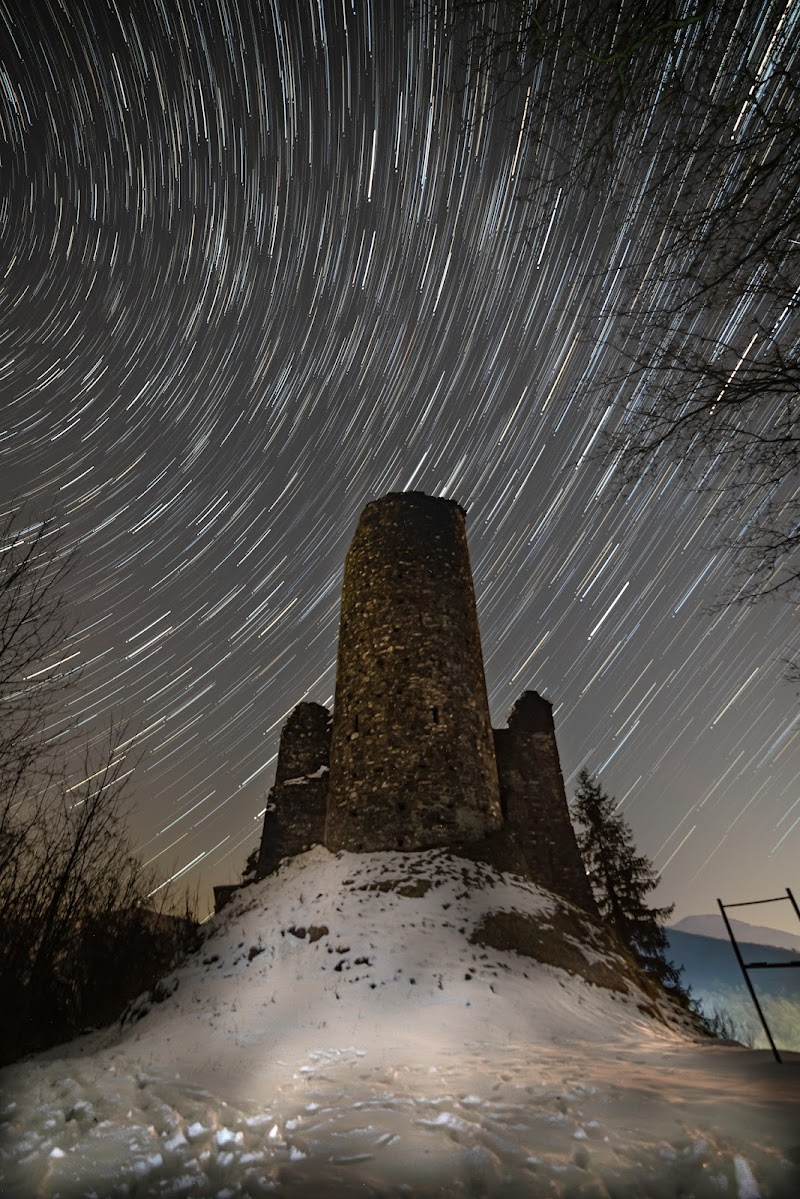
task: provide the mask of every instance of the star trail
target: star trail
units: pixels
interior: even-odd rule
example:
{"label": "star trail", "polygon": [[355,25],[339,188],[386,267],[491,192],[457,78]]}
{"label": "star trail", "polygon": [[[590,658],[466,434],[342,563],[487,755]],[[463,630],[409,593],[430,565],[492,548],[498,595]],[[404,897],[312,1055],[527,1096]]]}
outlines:
{"label": "star trail", "polygon": [[[130,719],[136,751],[134,832],[144,860],[202,890],[237,878],[258,835],[284,717],[302,698],[332,705],[343,558],[363,504],[391,490],[418,489],[465,505],[493,721],[498,726],[526,687],[552,700],[567,788],[584,765],[621,801],[640,847],[664,874],[658,902],[677,902],[676,916],[799,887],[800,751],[796,685],[786,681],[784,661],[798,651],[796,609],[786,601],[715,609],[713,601],[736,585],[735,539],[756,511],[690,488],[667,454],[634,486],[616,486],[617,459],[602,453],[603,433],[626,418],[601,383],[625,364],[615,358],[613,290],[633,247],[657,242],[646,164],[632,154],[621,164],[619,192],[593,204],[562,180],[522,201],[540,147],[533,133],[538,114],[524,83],[502,107],[486,103],[487,78],[474,84],[459,48],[429,14],[413,22],[395,0],[1,0],[0,137],[2,144],[1,486],[4,510],[52,511],[78,555],[67,593],[78,617],[69,650],[84,670],[64,716],[94,737],[110,713]],[[775,27],[797,26],[798,6],[765,4],[757,51],[767,71]],[[733,297],[708,328],[747,327],[747,305]]]}

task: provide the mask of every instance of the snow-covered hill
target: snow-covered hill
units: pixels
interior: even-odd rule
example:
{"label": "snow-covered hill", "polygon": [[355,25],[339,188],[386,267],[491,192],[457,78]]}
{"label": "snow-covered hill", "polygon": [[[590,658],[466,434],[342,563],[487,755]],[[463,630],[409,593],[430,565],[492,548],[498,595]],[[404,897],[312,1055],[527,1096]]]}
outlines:
{"label": "snow-covered hill", "polygon": [[[765,926],[754,925],[729,917],[734,934],[738,941],[765,945],[800,953],[800,936]],[[721,915],[718,913],[687,916],[676,922],[671,928],[682,932],[724,940],[729,943],[729,937]]]}
{"label": "snow-covered hill", "polygon": [[164,983],[162,1002],[139,1006],[137,1019],[2,1071],[0,1195],[29,1197],[282,1195],[326,1199],[350,1196],[473,1196],[656,1199],[678,1196],[795,1199],[800,1192],[800,1054],[779,1067],[768,1054],[705,1041],[678,1020],[666,1023],[620,958],[578,912],[528,883],[440,851],[334,856],[319,847],[285,865],[277,875],[242,892],[210,927],[202,951]]}

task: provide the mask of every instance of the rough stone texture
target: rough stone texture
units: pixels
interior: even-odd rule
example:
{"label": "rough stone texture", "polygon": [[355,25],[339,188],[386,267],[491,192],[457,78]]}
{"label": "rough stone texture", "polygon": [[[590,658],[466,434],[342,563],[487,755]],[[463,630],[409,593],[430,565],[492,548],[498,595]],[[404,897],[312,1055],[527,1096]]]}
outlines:
{"label": "rough stone texture", "polygon": [[387,495],[364,509],[345,563],[331,754],[331,772],[325,845],[335,851],[412,850],[479,840],[503,823],[463,509],[454,502],[411,492]]}
{"label": "rough stone texture", "polygon": [[517,838],[505,824],[479,841],[455,843],[447,848],[456,856],[469,859],[478,863],[485,863],[502,872],[508,872],[533,881],[526,859]]}
{"label": "rough stone texture", "polygon": [[555,735],[551,704],[536,693],[528,691],[520,697],[509,716],[507,729],[494,730],[495,747],[503,814],[507,827],[524,854],[530,878],[563,896],[592,915],[598,914],[570,820]]}
{"label": "rough stone texture", "polygon": [[289,716],[281,732],[275,780],[267,800],[256,876],[259,880],[274,872],[282,858],[299,854],[323,842],[328,789],[330,738],[330,714],[324,706],[314,703],[300,703]]}

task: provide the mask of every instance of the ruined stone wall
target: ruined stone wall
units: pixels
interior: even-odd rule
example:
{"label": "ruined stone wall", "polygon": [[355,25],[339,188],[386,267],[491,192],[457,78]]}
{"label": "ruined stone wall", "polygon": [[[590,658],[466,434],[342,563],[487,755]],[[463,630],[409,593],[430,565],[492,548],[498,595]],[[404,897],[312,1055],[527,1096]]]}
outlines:
{"label": "ruined stone wall", "polygon": [[227,885],[217,885],[213,887],[214,907],[214,913],[217,914],[223,910],[228,904],[236,893],[242,888],[242,884],[229,884]]}
{"label": "ruined stone wall", "polygon": [[563,896],[594,916],[597,912],[570,819],[556,741],[551,704],[534,692],[525,692],[516,703],[509,717],[507,729],[493,730],[503,812],[506,824],[524,854],[531,879]]}
{"label": "ruined stone wall", "polygon": [[330,738],[330,714],[324,706],[314,703],[300,703],[289,715],[281,733],[274,785],[269,794],[264,819],[261,844],[256,874],[259,880],[274,871],[282,858],[297,855],[323,842],[328,790]]}
{"label": "ruined stone wall", "polygon": [[327,848],[360,851],[424,848],[480,839],[503,822],[463,510],[454,502],[411,492],[388,495],[366,506],[362,515],[345,564],[331,752],[331,773],[325,841]]}

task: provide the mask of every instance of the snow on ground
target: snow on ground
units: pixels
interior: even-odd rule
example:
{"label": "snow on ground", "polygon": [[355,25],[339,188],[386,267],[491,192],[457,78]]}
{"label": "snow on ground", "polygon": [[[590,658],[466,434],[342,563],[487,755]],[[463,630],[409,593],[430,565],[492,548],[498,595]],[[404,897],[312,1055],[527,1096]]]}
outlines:
{"label": "snow on ground", "polygon": [[[27,1060],[0,1072],[0,1194],[5,1197],[285,1196],[330,1199],[349,1196],[490,1197],[537,1199],[797,1199],[800,1194],[800,1054],[778,1066],[767,1053],[698,1039],[687,1027],[655,1019],[652,1003],[624,977],[624,966],[611,955],[570,942],[553,895],[508,875],[442,853],[334,855],[319,847],[283,866],[277,875],[242,892],[209,926],[203,949],[165,983],[162,1003],[139,1005],[138,1018]],[[545,959],[563,951],[572,973],[509,949],[494,948],[510,930],[519,945]]]}

